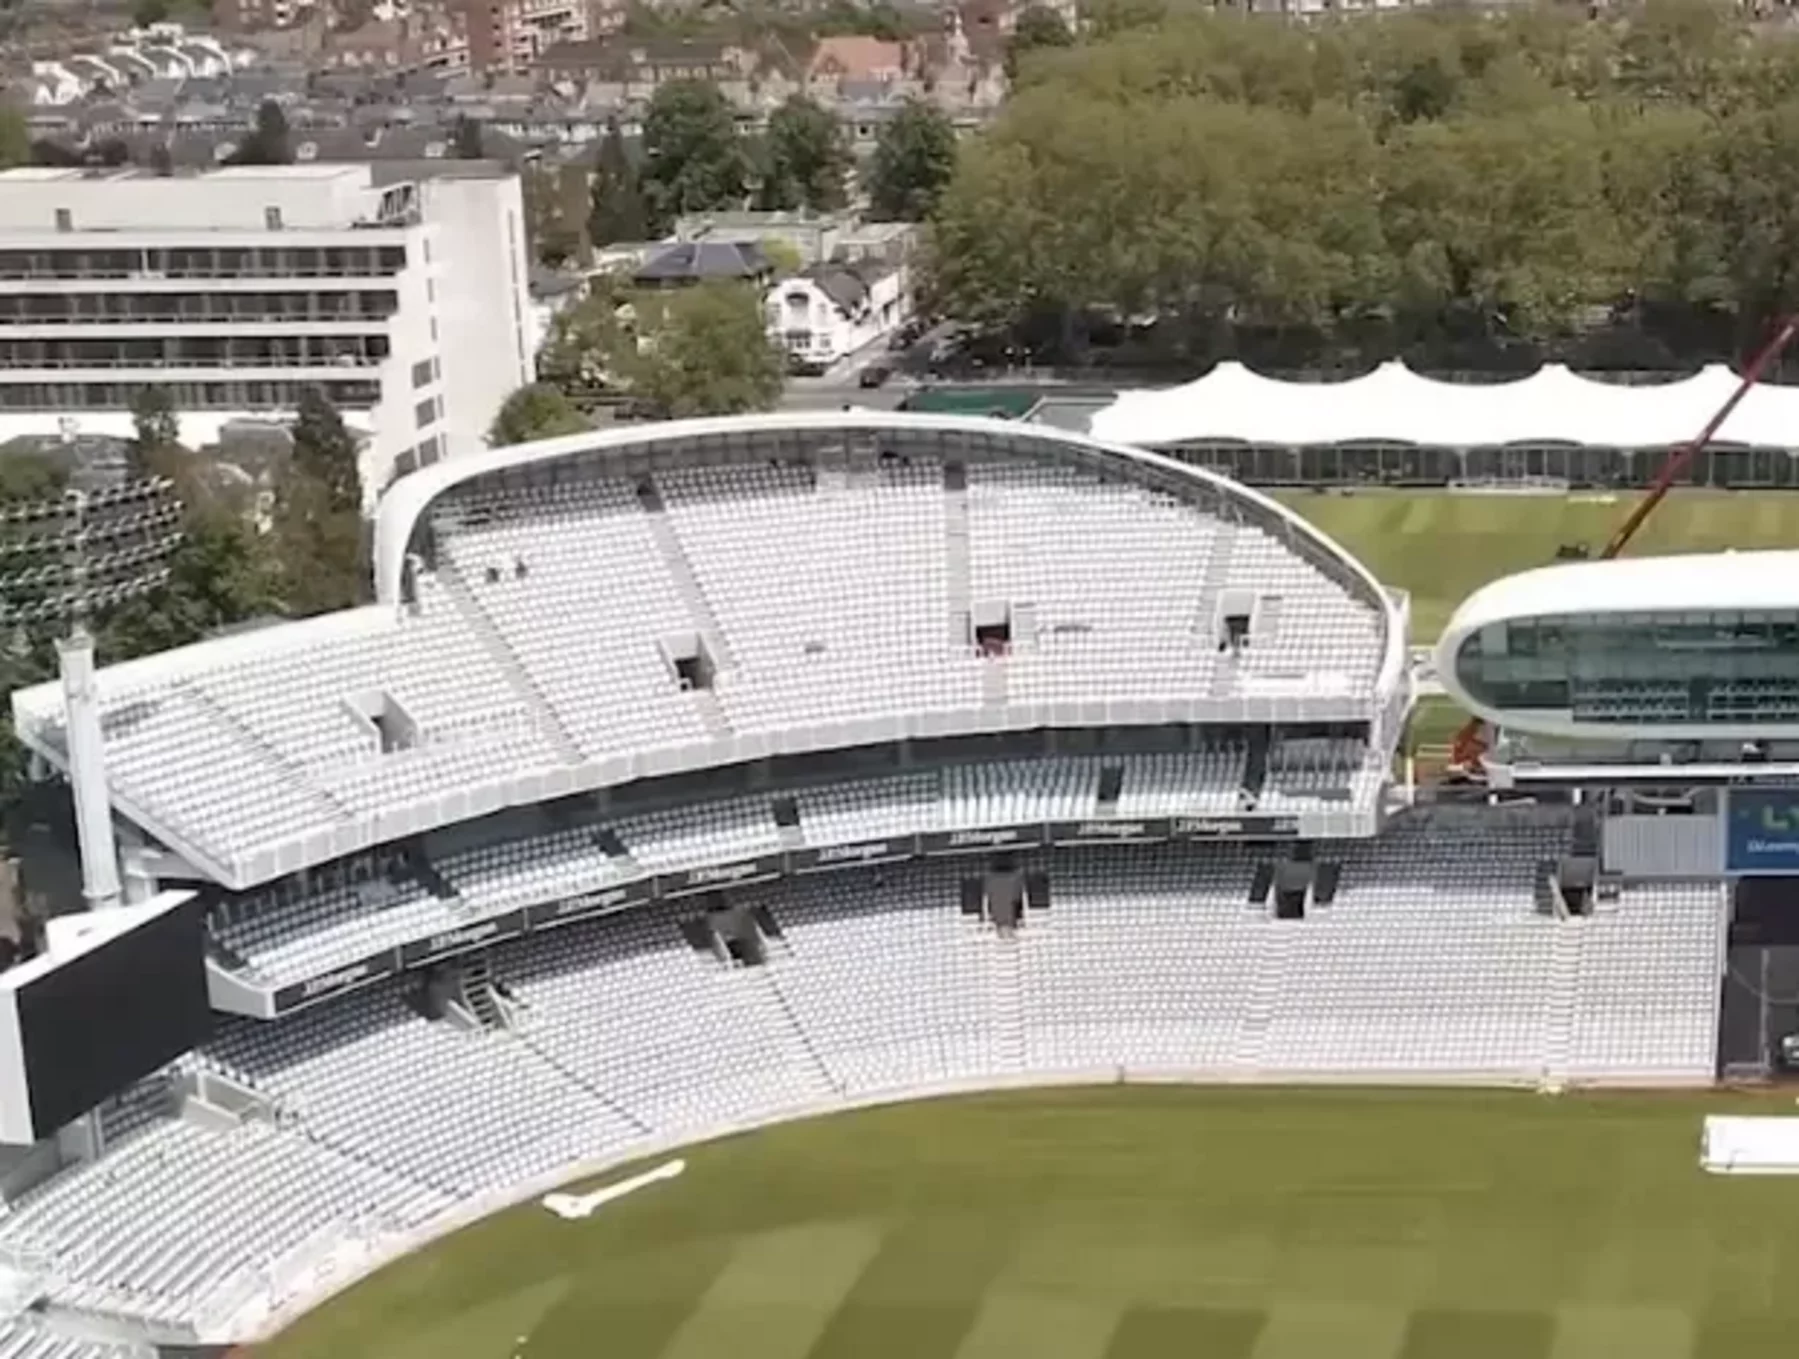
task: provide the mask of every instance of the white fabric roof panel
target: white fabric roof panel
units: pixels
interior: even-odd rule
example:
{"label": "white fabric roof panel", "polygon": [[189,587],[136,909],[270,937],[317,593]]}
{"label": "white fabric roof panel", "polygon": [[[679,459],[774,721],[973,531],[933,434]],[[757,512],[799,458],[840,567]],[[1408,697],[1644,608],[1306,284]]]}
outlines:
{"label": "white fabric roof panel", "polygon": [[[1550,365],[1525,378],[1489,384],[1452,383],[1421,376],[1395,360],[1359,378],[1333,382],[1290,382],[1267,378],[1235,362],[1222,362],[1204,377],[1178,387],[1125,392],[1092,419],[1091,435],[1101,441],[1150,447],[1209,442],[1238,442],[1279,446],[1342,444],[1365,441],[1453,447],[1537,443],[1629,448],[1674,446],[1694,438],[1735,390],[1740,378],[1724,365],[1712,365],[1685,379],[1644,385],[1616,384],[1579,376],[1563,365]],[[1799,388],[1764,385],[1752,389],[1717,435],[1717,442],[1764,447],[1799,447]]]}

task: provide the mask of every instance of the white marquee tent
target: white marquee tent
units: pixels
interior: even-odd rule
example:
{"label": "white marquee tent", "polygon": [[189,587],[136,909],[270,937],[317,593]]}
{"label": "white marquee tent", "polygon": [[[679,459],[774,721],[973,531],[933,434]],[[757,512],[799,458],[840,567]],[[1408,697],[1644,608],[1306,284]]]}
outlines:
{"label": "white marquee tent", "polygon": [[[1654,448],[1682,443],[1696,436],[1741,380],[1725,365],[1713,365],[1686,379],[1646,385],[1614,384],[1578,376],[1562,365],[1549,365],[1526,378],[1490,384],[1447,383],[1418,375],[1399,362],[1388,362],[1366,376],[1338,382],[1303,383],[1268,379],[1235,362],[1223,362],[1201,379],[1175,388],[1124,392],[1092,418],[1091,435],[1109,442],[1151,447],[1222,442],[1286,446],[1380,442],[1456,448],[1513,444],[1567,444],[1622,448]],[[1736,409],[1717,436],[1717,442],[1757,447],[1799,448],[1799,388],[1758,385]]]}

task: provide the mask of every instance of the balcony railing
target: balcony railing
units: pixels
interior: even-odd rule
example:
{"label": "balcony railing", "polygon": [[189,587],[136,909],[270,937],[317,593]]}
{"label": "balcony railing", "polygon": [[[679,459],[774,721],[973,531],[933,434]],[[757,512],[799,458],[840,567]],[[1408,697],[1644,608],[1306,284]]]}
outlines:
{"label": "balcony railing", "polygon": [[337,325],[367,324],[377,326],[384,324],[396,314],[398,308],[381,313],[325,313],[315,314],[269,313],[257,314],[241,313],[223,314],[213,313],[153,312],[126,314],[61,314],[27,315],[0,312],[0,327],[58,326],[87,327],[154,324],[159,325]]}
{"label": "balcony railing", "polygon": [[343,355],[308,357],[284,356],[210,356],[69,359],[65,358],[29,358],[0,354],[0,377],[30,372],[138,369],[350,369],[379,367],[387,358],[364,355]]}

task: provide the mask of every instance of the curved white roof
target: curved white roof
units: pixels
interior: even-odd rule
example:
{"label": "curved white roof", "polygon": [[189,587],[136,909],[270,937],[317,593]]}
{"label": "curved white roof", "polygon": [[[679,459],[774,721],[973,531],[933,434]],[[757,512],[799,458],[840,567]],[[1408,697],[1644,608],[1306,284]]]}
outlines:
{"label": "curved white roof", "polygon": [[[1665,447],[1693,439],[1741,381],[1727,366],[1713,365],[1685,379],[1645,385],[1615,384],[1578,376],[1562,365],[1548,365],[1527,378],[1490,384],[1449,383],[1423,377],[1395,360],[1364,376],[1337,382],[1299,383],[1266,378],[1235,362],[1222,362],[1204,377],[1172,389],[1125,392],[1092,419],[1091,432],[1097,440],[1154,447],[1207,442],[1238,442],[1284,446],[1336,444],[1363,441],[1454,447],[1517,444],[1568,444],[1624,448]],[[1718,443],[1788,448],[1799,443],[1799,388],[1762,384],[1752,389],[1717,435]]]}
{"label": "curved white roof", "polygon": [[1479,589],[1458,607],[1445,630],[1437,653],[1441,664],[1453,654],[1447,647],[1481,628],[1497,622],[1581,613],[1654,613],[1724,609],[1767,610],[1799,608],[1799,550],[1659,556],[1558,564],[1509,576]]}
{"label": "curved white roof", "polygon": [[375,528],[376,593],[382,602],[399,602],[406,554],[418,522],[437,498],[486,474],[546,465],[575,456],[615,450],[624,455],[634,446],[741,433],[822,430],[838,431],[931,430],[982,437],[1027,438],[1083,451],[1094,457],[1179,477],[1258,510],[1321,549],[1378,594],[1383,590],[1372,574],[1345,549],[1297,513],[1259,491],[1208,470],[1146,450],[1039,425],[1026,425],[980,417],[857,410],[809,411],[630,424],[495,449],[479,454],[441,462],[401,478],[385,493],[378,507]]}
{"label": "curved white roof", "polygon": [[1585,735],[1626,739],[1674,739],[1719,734],[1713,729],[1672,725],[1662,728],[1623,728],[1613,724],[1576,723],[1565,715],[1508,713],[1494,710],[1473,698],[1457,675],[1456,656],[1469,637],[1494,624],[1581,614],[1661,614],[1726,610],[1771,611],[1799,609],[1799,551],[1757,551],[1661,556],[1559,564],[1525,572],[1493,582],[1472,594],[1454,613],[1439,640],[1435,655],[1436,674],[1448,695],[1466,709],[1490,720],[1560,735]]}
{"label": "curved white roof", "polygon": [[[381,505],[376,529],[381,604],[184,648],[101,671],[109,782],[118,811],[222,882],[241,887],[367,847],[519,805],[658,776],[828,749],[1048,728],[1256,722],[1367,723],[1403,683],[1404,612],[1365,568],[1291,511],[1230,481],[1157,455],[1006,421],[869,412],[821,412],[631,426],[490,452],[404,478]],[[67,758],[60,689],[43,684],[12,696],[20,737],[55,764]],[[1018,644],[997,659],[972,643],[969,624],[996,607],[1014,622]],[[1220,650],[1218,629],[1231,599],[1252,612],[1246,644]]]}

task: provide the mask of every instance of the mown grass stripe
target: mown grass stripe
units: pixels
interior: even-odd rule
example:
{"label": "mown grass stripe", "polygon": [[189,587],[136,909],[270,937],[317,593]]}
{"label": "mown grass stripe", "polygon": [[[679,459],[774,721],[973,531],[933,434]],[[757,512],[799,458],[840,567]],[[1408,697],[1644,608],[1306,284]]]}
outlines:
{"label": "mown grass stripe", "polygon": [[810,1359],[915,1359],[953,1354],[974,1323],[989,1284],[1009,1259],[1015,1242],[1010,1228],[992,1218],[950,1217],[910,1220],[884,1233],[879,1250],[843,1299],[814,1346]]}
{"label": "mown grass stripe", "polygon": [[1125,1312],[1113,1336],[1105,1359],[1172,1359],[1176,1356],[1190,1356],[1194,1359],[1251,1359],[1268,1316],[1262,1310],[1198,1307],[1137,1307]]}
{"label": "mown grass stripe", "polygon": [[1398,1359],[1549,1359],[1555,1330],[1552,1318],[1548,1313],[1470,1309],[1426,1308],[1415,1312],[1410,1319]]}
{"label": "mown grass stripe", "polygon": [[823,1224],[761,1234],[744,1240],[663,1350],[663,1359],[805,1359],[843,1299],[879,1248],[879,1229],[865,1224]]}

